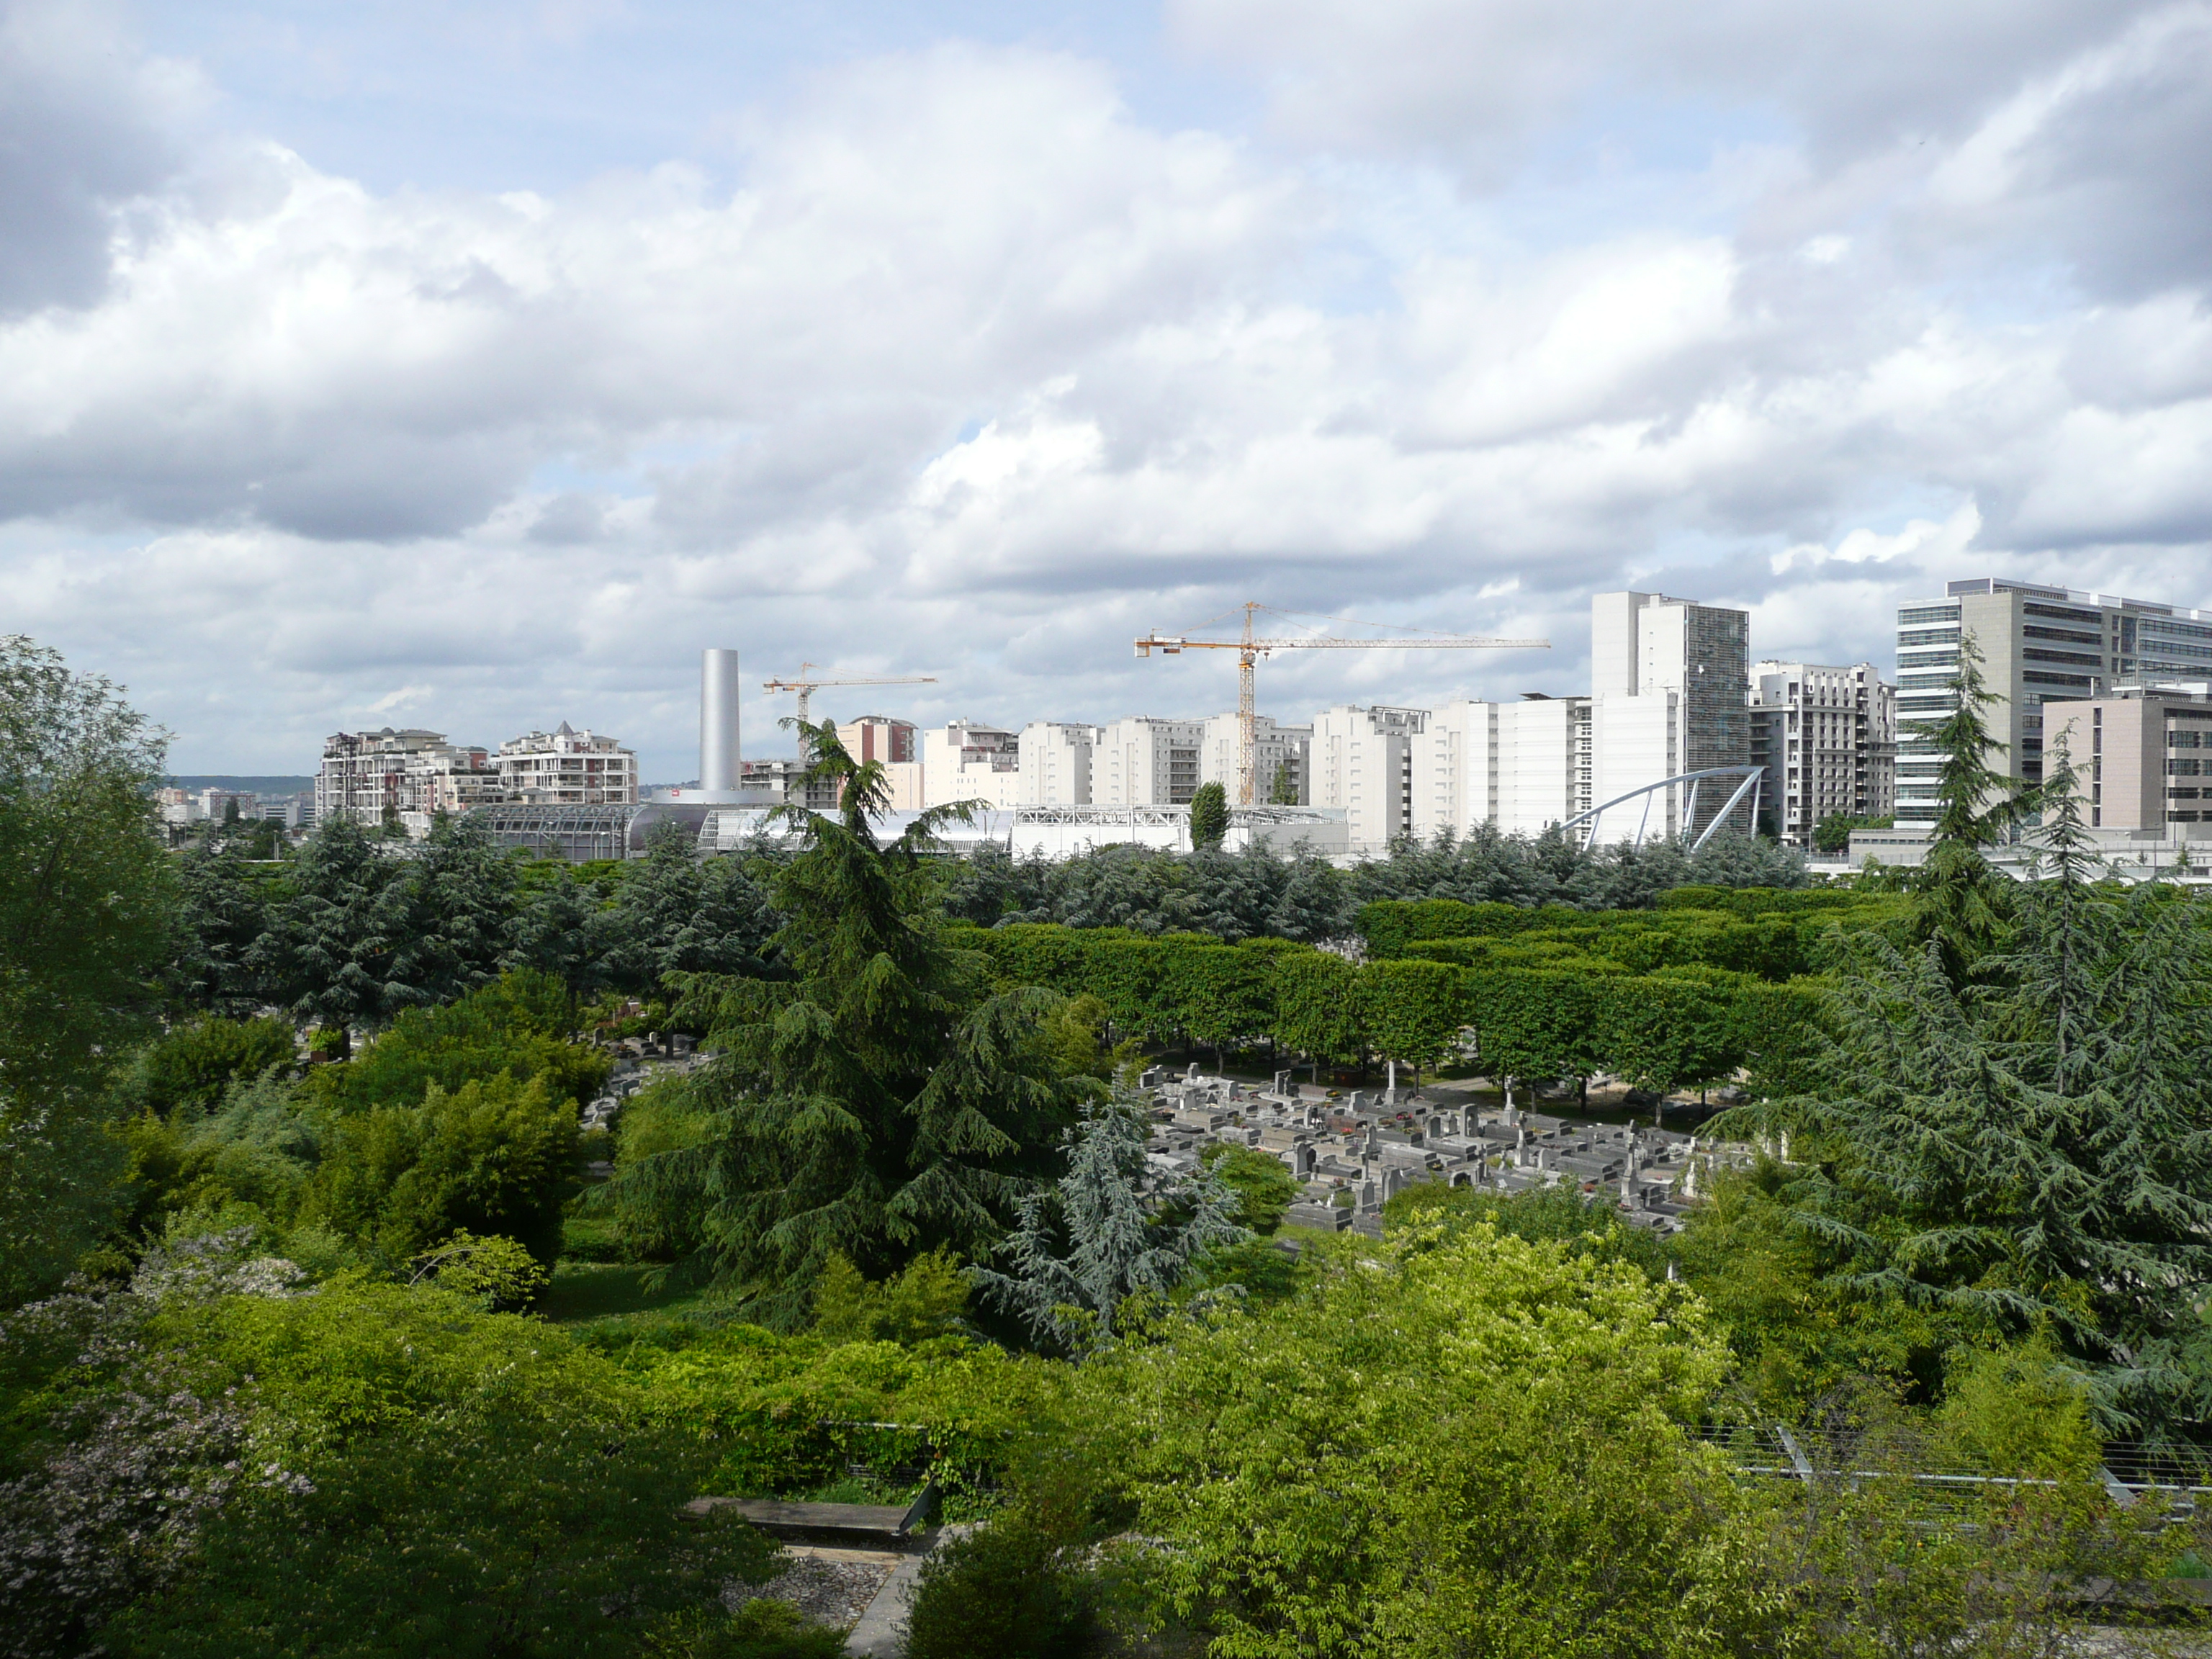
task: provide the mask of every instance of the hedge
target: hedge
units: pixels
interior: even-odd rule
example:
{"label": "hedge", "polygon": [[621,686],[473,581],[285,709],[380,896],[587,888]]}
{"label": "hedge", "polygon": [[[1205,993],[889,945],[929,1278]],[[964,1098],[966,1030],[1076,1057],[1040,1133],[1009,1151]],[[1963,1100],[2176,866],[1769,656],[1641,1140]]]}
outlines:
{"label": "hedge", "polygon": [[1703,963],[1672,963],[1638,974],[1614,959],[1576,956],[1567,941],[1464,939],[1433,942],[1426,954],[1354,964],[1326,951],[1269,940],[1227,946],[1202,935],[1151,936],[1020,923],[972,933],[1000,982],[1042,984],[1066,994],[1098,996],[1119,1035],[1227,1047],[1271,1040],[1282,1049],[1334,1065],[1390,1058],[1425,1070],[1454,1059],[1471,1034],[1481,1063],[1495,1075],[1552,1079],[1609,1072],[1656,1091],[1720,1082],[1745,1066],[1765,1086],[1779,1088],[1800,1073],[1817,1042],[1822,981],[1802,977],[1777,981]]}

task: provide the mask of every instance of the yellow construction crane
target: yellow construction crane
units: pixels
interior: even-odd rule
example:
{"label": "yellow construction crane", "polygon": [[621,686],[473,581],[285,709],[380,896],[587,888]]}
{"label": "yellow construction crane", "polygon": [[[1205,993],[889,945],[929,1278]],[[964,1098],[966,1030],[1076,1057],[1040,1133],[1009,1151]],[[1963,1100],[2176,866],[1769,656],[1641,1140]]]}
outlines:
{"label": "yellow construction crane", "polygon": [[763,682],[763,690],[772,694],[787,690],[798,693],[797,718],[802,725],[808,720],[811,694],[814,690],[827,687],[895,685],[937,683],[935,677],[925,676],[811,678],[811,671],[817,665],[803,662],[798,676],[790,679],[773,678]]}
{"label": "yellow construction crane", "polygon": [[[1148,658],[1155,649],[1170,656],[1188,649],[1226,649],[1239,653],[1239,757],[1237,805],[1255,805],[1256,708],[1255,668],[1256,659],[1279,649],[1328,649],[1549,648],[1549,640],[1430,635],[1402,639],[1365,639],[1310,636],[1255,637],[1254,613],[1263,611],[1295,619],[1295,615],[1249,601],[1242,606],[1244,615],[1241,640],[1202,640],[1153,634],[1135,640],[1135,655]],[[1342,622],[1349,619],[1330,617],[1321,620]]]}

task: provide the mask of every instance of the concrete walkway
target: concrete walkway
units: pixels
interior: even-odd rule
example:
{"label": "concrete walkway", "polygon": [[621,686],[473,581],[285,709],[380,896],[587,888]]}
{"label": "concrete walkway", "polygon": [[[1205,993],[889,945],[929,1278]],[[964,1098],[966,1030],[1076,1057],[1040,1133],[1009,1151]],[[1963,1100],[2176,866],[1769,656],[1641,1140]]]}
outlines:
{"label": "concrete walkway", "polygon": [[969,1525],[954,1525],[939,1528],[926,1552],[903,1557],[847,1636],[845,1652],[854,1659],[902,1659],[905,1650],[907,1615],[911,1595],[919,1578],[923,1563],[929,1554],[973,1529]]}

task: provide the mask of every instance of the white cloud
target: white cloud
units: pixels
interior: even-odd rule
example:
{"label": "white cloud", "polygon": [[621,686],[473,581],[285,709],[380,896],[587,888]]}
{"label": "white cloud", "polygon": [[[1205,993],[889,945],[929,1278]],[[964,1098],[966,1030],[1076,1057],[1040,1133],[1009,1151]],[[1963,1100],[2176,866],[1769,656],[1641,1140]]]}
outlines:
{"label": "white cloud", "polygon": [[[195,769],[304,766],[323,733],[368,710],[486,740],[564,717],[643,743],[655,775],[683,776],[698,647],[737,644],[765,675],[800,660],[943,678],[884,702],[914,716],[1070,717],[1227,706],[1221,675],[1132,661],[1128,639],[1255,597],[1302,609],[1556,640],[1548,657],[1434,653],[1270,663],[1263,692],[1285,714],[1357,692],[1392,700],[1578,684],[1590,590],[1633,582],[1754,608],[1757,649],[1880,661],[1895,599],[1986,568],[2212,604],[2212,328],[2191,269],[2154,292],[2040,285],[2055,202],[2118,173],[2077,125],[2163,72],[2122,16],[2051,3],[1980,17],[1987,49],[1965,67],[1908,58],[1958,37],[1965,13],[1887,5],[1786,29],[1725,8],[1749,65],[1730,68],[1717,22],[1670,33],[1656,9],[1632,9],[1616,41],[1534,8],[1192,3],[1179,13],[1190,36],[1279,69],[1284,130],[1363,135],[1376,157],[1352,169],[1224,131],[1148,125],[1100,64],[1032,50],[956,46],[852,62],[743,117],[744,168],[733,187],[682,161],[555,196],[373,191],[275,143],[194,139],[186,102],[149,118],[149,163],[80,197],[107,251],[88,288],[68,238],[26,279],[61,298],[0,316],[0,604],[21,624],[131,681]],[[1509,211],[1397,153],[1513,82],[1482,143],[1536,131],[1661,38],[1644,78],[1667,97],[1753,87],[1762,62],[1810,136],[1757,160],[1720,158],[1729,212],[1558,226],[1536,246]],[[96,125],[108,94],[48,51],[41,94]],[[2031,295],[1950,280],[1946,260],[1966,245]],[[2197,14],[2171,6],[2140,26],[2182,53]],[[1808,90],[1814,48],[1838,59],[1841,89]],[[2180,233],[2126,264],[2139,275],[2179,258]],[[759,707],[748,740],[782,747]]]}

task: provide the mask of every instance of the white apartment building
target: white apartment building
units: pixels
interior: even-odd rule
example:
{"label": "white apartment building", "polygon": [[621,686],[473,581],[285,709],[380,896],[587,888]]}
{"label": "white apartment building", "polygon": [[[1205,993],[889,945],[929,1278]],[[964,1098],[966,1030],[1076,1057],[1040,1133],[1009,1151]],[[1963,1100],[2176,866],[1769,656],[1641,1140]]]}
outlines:
{"label": "white apartment building", "polygon": [[[1621,591],[1592,597],[1591,676],[1594,805],[1685,772],[1751,764],[1747,613],[1655,594]],[[1697,834],[1734,790],[1710,780],[1698,792],[1700,822],[1686,822],[1688,786],[1671,787],[1652,800],[1645,835]],[[1739,829],[1752,828],[1747,802],[1735,815]]]}
{"label": "white apartment building", "polygon": [[1515,702],[1497,704],[1498,737],[1494,823],[1502,833],[1534,836],[1581,814],[1594,805],[1593,701],[1590,697],[1528,696]]}
{"label": "white apartment building", "polygon": [[1315,720],[1310,754],[1310,805],[1340,808],[1346,812],[1350,842],[1354,848],[1378,852],[1413,831],[1413,753],[1431,715],[1426,710],[1346,705],[1323,710]]}
{"label": "white apartment building", "polygon": [[1534,836],[1587,810],[1594,804],[1593,699],[1584,696],[1558,697],[1529,693],[1512,702],[1455,699],[1431,714],[1411,750],[1412,833],[1425,841],[1444,830],[1462,837],[1487,824],[1506,834]]}
{"label": "white apartment building", "polygon": [[1871,665],[1826,665],[1767,659],[1751,669],[1752,763],[1765,766],[1763,818],[1778,839],[1809,850],[1820,824],[1834,817],[1879,817],[1893,812],[1896,795],[1897,688],[1881,680]]}
{"label": "white apartment building", "polygon": [[[1255,717],[1255,805],[1273,804],[1279,780],[1287,783],[1291,805],[1308,805],[1310,795],[1310,756],[1314,733],[1313,726],[1282,726],[1268,716]],[[1199,765],[1199,783],[1220,782],[1231,805],[1239,805],[1240,720],[1233,712],[1209,717],[1203,724]],[[1290,776],[1280,779],[1286,768]]]}
{"label": "white apartment building", "polygon": [[1131,716],[1104,726],[1092,766],[1095,803],[1112,806],[1139,806],[1188,804],[1198,787],[1205,722]]}
{"label": "white apartment building", "polygon": [[968,719],[921,732],[921,785],[925,808],[961,801],[979,800],[992,807],[1011,808],[1020,804],[1019,742],[1016,733]]}
{"label": "white apartment building", "polygon": [[1422,732],[1413,740],[1410,757],[1411,830],[1419,839],[1430,840],[1444,830],[1462,837],[1477,826],[1496,821],[1500,706],[1484,700],[1455,699],[1431,713]]}
{"label": "white apartment building", "polygon": [[1024,726],[1018,739],[1019,801],[1025,805],[1073,805],[1094,804],[1094,765],[1103,737],[1102,728],[1085,724],[1053,721],[1032,721]]}
{"label": "white apartment building", "polygon": [[638,780],[636,756],[611,738],[574,729],[564,720],[552,733],[535,731],[501,744],[495,763],[501,799],[509,802],[538,805],[632,805],[637,802]]}
{"label": "white apartment building", "polygon": [[438,811],[456,812],[504,799],[500,775],[483,747],[448,744],[443,733],[418,729],[386,728],[372,732],[337,733],[326,739],[316,780],[314,811],[319,823],[343,815],[374,827],[393,811],[411,835],[423,835]]}

